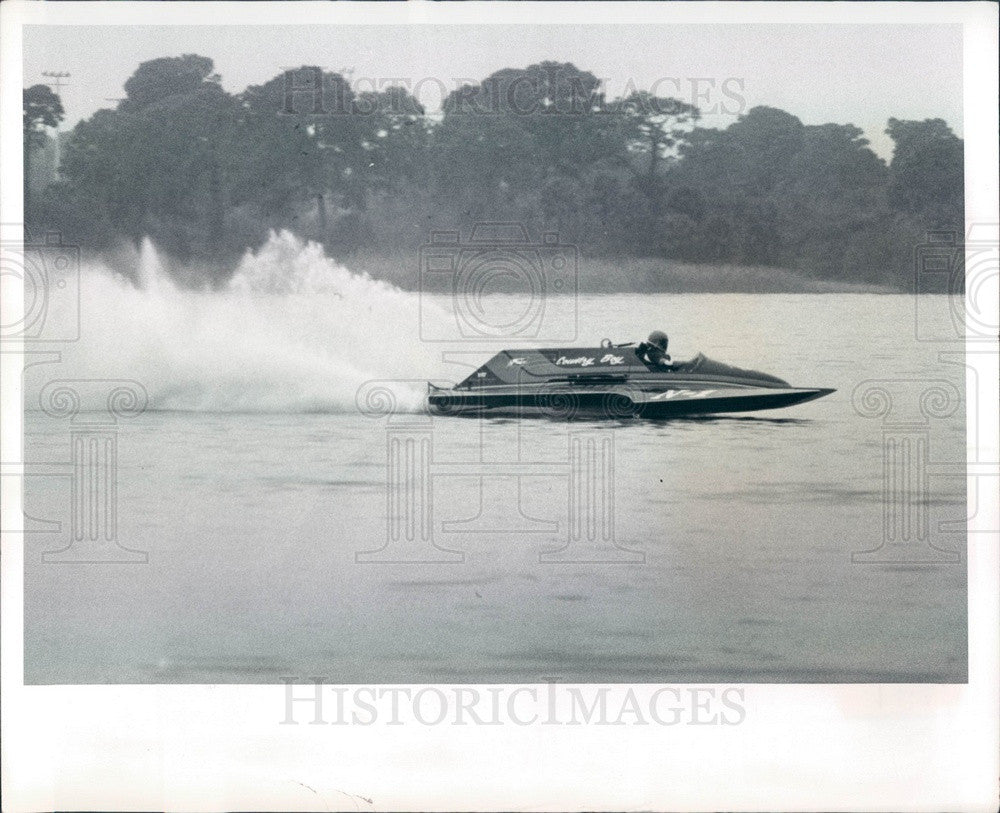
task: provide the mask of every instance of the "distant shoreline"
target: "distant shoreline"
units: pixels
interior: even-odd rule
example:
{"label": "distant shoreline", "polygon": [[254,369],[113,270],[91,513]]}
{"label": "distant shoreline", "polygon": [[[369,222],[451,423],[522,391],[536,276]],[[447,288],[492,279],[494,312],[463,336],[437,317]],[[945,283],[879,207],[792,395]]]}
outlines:
{"label": "distant shoreline", "polygon": [[[654,258],[625,257],[618,260],[582,257],[578,260],[575,289],[571,286],[561,293],[601,294],[624,293],[743,293],[766,294],[816,293],[907,294],[907,290],[869,283],[821,279],[788,269],[760,266],[695,264]],[[420,255],[363,251],[342,257],[339,261],[348,269],[392,284],[404,290],[446,294],[452,291],[453,278],[446,274],[420,277]]]}

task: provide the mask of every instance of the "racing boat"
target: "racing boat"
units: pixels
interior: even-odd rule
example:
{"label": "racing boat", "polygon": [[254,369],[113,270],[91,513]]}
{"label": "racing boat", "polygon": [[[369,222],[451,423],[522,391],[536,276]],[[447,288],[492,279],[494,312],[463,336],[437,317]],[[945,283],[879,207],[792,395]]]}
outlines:
{"label": "racing boat", "polygon": [[557,418],[664,418],[688,415],[741,412],[780,408],[811,401],[835,391],[827,388],[797,388],[772,375],[738,368],[712,360],[700,353],[688,361],[675,362],[651,361],[644,352],[645,344],[613,344],[605,338],[600,347],[517,350],[502,350],[454,387],[446,388],[428,384],[428,404],[433,413],[449,415],[536,415]]}

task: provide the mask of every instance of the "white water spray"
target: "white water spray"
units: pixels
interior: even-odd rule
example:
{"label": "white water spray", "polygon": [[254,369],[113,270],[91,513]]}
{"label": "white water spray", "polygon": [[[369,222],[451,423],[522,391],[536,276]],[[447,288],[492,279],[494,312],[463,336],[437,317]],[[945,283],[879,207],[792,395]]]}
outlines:
{"label": "white water spray", "polygon": [[[140,382],[149,394],[149,408],[203,411],[254,411],[259,412],[354,411],[357,389],[371,379],[412,380],[429,374],[441,357],[419,340],[417,295],[352,272],[325,256],[321,247],[285,231],[273,235],[257,253],[247,252],[226,290],[213,292],[185,290],[173,284],[149,240],[143,243],[139,261],[138,288],[100,264],[84,268],[81,280],[81,338],[63,350],[57,376],[68,379],[130,379]],[[417,408],[422,401],[421,388],[412,385],[412,402],[401,406]],[[50,314],[55,320],[75,318],[69,311]],[[46,375],[56,374],[54,365],[40,365]],[[28,404],[36,402],[29,381]]]}

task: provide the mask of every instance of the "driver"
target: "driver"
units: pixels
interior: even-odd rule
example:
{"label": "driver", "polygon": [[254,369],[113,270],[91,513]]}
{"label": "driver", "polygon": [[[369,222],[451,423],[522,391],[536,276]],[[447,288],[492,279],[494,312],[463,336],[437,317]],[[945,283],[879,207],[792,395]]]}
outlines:
{"label": "driver", "polygon": [[668,367],[671,366],[671,358],[667,353],[668,341],[668,337],[663,331],[655,330],[649,334],[646,342],[642,342],[638,347],[636,351],[638,356],[643,360],[651,364]]}

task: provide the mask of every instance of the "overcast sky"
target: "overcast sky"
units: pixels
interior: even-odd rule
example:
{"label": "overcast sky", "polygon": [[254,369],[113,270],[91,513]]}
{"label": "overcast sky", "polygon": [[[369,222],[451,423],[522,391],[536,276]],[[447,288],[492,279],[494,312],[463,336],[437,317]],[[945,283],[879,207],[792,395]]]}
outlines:
{"label": "overcast sky", "polygon": [[703,117],[705,125],[726,127],[740,110],[759,105],[777,106],[799,117],[805,124],[852,123],[862,128],[880,156],[891,157],[891,142],[883,133],[888,118],[918,119],[942,118],[962,136],[962,35],[960,26],[789,25],[561,26],[198,26],[126,27],[32,26],[24,29],[25,86],[45,81],[42,70],[71,72],[63,93],[67,128],[124,94],[123,84],[141,61],[191,52],[212,58],[225,88],[233,93],[265,81],[287,68],[311,63],[335,71],[352,71],[353,82],[366,89],[370,79],[407,78],[426,107],[433,109],[440,100],[442,86],[451,91],[458,80],[481,79],[500,68],[525,66],[545,60],[570,62],[604,80],[611,97],[631,86],[689,100],[697,93],[703,111],[717,105],[717,113]]}

